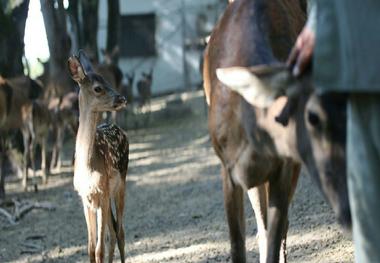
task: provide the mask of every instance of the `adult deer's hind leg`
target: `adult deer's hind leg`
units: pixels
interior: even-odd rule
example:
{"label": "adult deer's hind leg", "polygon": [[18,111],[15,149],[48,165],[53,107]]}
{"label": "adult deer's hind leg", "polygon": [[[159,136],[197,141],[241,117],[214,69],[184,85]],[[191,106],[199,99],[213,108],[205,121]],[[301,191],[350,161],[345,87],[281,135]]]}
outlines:
{"label": "adult deer's hind leg", "polygon": [[262,263],[266,263],[267,247],[267,217],[268,195],[268,184],[266,183],[257,187],[251,188],[253,189],[248,190],[248,195],[255,214],[256,221],[257,227],[257,237],[259,249],[260,261]]}
{"label": "adult deer's hind leg", "polygon": [[244,207],[243,190],[241,186],[234,183],[231,178],[230,174],[224,166],[222,169],[223,184],[224,198],[224,202],[229,229],[230,238],[231,246],[231,250],[232,262],[237,263],[246,262],[245,235],[245,224]]}
{"label": "adult deer's hind leg", "polygon": [[[293,167],[292,172],[292,176],[290,180],[290,189],[288,197],[288,207],[294,195],[298,181],[298,180],[300,173],[301,168],[300,164],[294,164]],[[287,234],[289,223],[287,219],[286,227],[283,232],[282,242],[281,246],[280,255],[280,263],[286,263],[287,261],[287,253],[286,244]]]}
{"label": "adult deer's hind leg", "polygon": [[[284,238],[286,238],[286,233],[288,225],[288,209],[290,201],[289,197],[292,192],[293,163],[284,162],[278,173],[269,180],[269,196],[268,219],[268,244],[267,263],[279,263],[281,246],[284,244]],[[286,263],[285,253],[282,259]]]}

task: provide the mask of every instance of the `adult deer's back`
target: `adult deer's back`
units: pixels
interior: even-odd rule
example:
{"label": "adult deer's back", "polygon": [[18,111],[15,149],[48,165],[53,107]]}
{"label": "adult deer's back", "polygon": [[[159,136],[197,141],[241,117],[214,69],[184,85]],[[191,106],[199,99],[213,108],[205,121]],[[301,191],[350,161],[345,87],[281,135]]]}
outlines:
{"label": "adult deer's back", "polygon": [[[205,64],[204,68],[205,88],[207,100],[209,101],[211,97],[211,87],[216,90],[216,86],[220,84],[216,76],[215,70],[220,67],[243,66],[251,66],[273,62],[275,57],[281,60],[285,60],[293,44],[305,21],[305,15],[300,8],[297,1],[284,1],[278,0],[272,1],[258,0],[235,0],[226,10],[223,16],[214,30],[208,46],[205,52]],[[219,48],[209,48],[215,46]]]}

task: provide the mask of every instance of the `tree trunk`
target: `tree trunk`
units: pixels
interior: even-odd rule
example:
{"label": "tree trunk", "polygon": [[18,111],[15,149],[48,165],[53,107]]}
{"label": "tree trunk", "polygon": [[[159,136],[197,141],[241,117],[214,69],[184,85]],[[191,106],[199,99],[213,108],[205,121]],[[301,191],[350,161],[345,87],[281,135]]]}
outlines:
{"label": "tree trunk", "polygon": [[51,74],[53,74],[58,71],[59,72],[66,67],[66,61],[69,55],[70,51],[71,41],[67,33],[66,24],[65,13],[63,9],[63,0],[59,0],[59,4],[57,9],[54,8],[54,1],[48,0],[41,0],[41,8],[42,12],[47,36],[50,55],[50,61],[49,65]]}
{"label": "tree trunk", "polygon": [[79,1],[77,0],[69,0],[69,6],[67,10],[72,28],[71,34],[72,36],[72,48],[74,52],[78,51],[82,45],[83,43],[83,37],[81,33],[82,31],[80,26],[79,17]]}
{"label": "tree trunk", "polygon": [[54,6],[54,1],[48,0],[40,0],[41,4],[41,8],[43,16],[50,54],[49,67],[49,76],[47,76],[47,84],[45,98],[49,98],[57,96],[61,96],[72,89],[72,85],[66,72],[67,60],[70,54],[71,44],[70,38],[67,32],[65,12],[63,5],[63,0],[58,0],[58,5],[56,9]]}
{"label": "tree trunk", "polygon": [[[107,44],[106,48],[108,52],[112,52],[115,47],[119,44],[120,32],[120,11],[119,0],[108,0],[108,13],[107,34]],[[115,55],[113,58],[114,63],[117,65],[119,55]]]}
{"label": "tree trunk", "polygon": [[98,0],[82,0],[82,16],[83,22],[82,20],[83,46],[84,48],[92,60],[98,62],[98,47],[97,43],[98,21]]}
{"label": "tree trunk", "polygon": [[8,11],[5,5],[0,5],[0,74],[4,77],[12,77],[23,74],[24,70],[22,59],[24,55],[24,41],[25,25],[28,12],[29,0],[23,0],[19,5],[12,9]]}

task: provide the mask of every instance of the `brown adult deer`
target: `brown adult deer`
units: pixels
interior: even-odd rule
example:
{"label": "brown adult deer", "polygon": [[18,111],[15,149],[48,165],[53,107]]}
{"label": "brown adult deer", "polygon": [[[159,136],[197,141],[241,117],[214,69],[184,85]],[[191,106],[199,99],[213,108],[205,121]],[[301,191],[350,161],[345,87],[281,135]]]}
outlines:
{"label": "brown adult deer", "polygon": [[[28,164],[30,157],[30,150],[29,146],[30,140],[30,131],[32,123],[32,100],[38,98],[42,93],[42,87],[35,81],[25,76],[21,76],[7,79],[0,78],[0,97],[4,97],[0,101],[4,102],[0,108],[4,108],[6,110],[1,110],[0,115],[2,124],[0,127],[1,140],[0,151],[1,149],[0,166],[1,167],[6,148],[9,132],[20,129],[23,137],[24,152],[23,154],[22,169],[23,173],[22,184],[25,191],[27,189],[28,169]],[[4,174],[0,169],[0,195],[4,195]]]}
{"label": "brown adult deer", "polygon": [[122,92],[124,96],[128,99],[128,103],[130,104],[133,103],[134,99],[133,92],[134,81],[135,77],[135,73],[133,72],[129,73],[126,73],[125,76],[127,80],[127,82],[124,87]]}
{"label": "brown adult deer", "polygon": [[[136,86],[138,95],[136,109],[137,114],[141,114],[140,117],[142,120],[142,124],[145,125],[149,122],[150,118],[151,106],[151,101],[152,93],[151,89],[153,77],[153,68],[151,68],[151,69],[148,73],[142,72],[141,79],[137,82]],[[135,122],[135,125],[138,125],[138,122]]]}
{"label": "brown adult deer", "polygon": [[48,136],[50,131],[52,127],[52,118],[51,113],[48,108],[46,104],[40,100],[33,101],[31,109],[29,113],[31,115],[28,119],[27,125],[30,138],[30,142],[28,146],[24,146],[29,148],[30,158],[33,171],[33,177],[36,177],[35,156],[35,150],[36,144],[39,144],[41,148],[41,163],[42,177],[42,181],[45,185],[47,182],[47,173],[48,173],[46,164],[47,142]]}
{"label": "brown adult deer", "polygon": [[147,105],[149,106],[151,97],[152,95],[151,89],[153,77],[153,69],[151,69],[148,73],[142,72],[142,76],[140,80],[137,83],[137,89],[139,97],[139,103],[140,107]]}
{"label": "brown adult deer", "polygon": [[50,101],[52,102],[49,108],[53,111],[53,115],[55,119],[54,123],[55,139],[53,148],[52,159],[51,163],[50,170],[54,170],[58,172],[61,170],[62,162],[62,155],[61,151],[65,137],[65,130],[69,132],[74,138],[77,132],[79,115],[78,96],[77,92],[69,92],[60,99]]}
{"label": "brown adult deer", "polygon": [[6,84],[6,80],[0,76],[0,126],[3,126],[4,122],[5,124],[6,119],[10,112],[10,108],[11,106],[9,102],[11,100],[13,93],[13,92],[12,88],[8,85]]}
{"label": "brown adult deer", "polygon": [[138,101],[138,106],[141,110],[144,106],[147,106],[148,110],[149,113],[150,111],[150,104],[152,93],[151,89],[153,77],[153,67],[148,73],[142,72],[142,76],[141,78],[137,83],[137,88],[139,100]]}
{"label": "brown adult deer", "polygon": [[243,193],[247,191],[255,213],[258,230],[260,262],[286,262],[286,237],[288,225],[287,213],[289,205],[295,190],[300,170],[300,165],[304,164],[308,171],[317,181],[328,198],[341,223],[350,225],[350,216],[345,175],[345,99],[338,96],[316,94],[311,86],[307,77],[297,80],[293,78],[286,68],[277,61],[285,60],[298,34],[302,28],[305,18],[298,1],[235,0],[227,8],[213,32],[205,52],[204,69],[204,88],[209,108],[209,130],[215,152],[221,160],[225,208],[229,227],[232,262],[245,262],[245,224],[243,198]]}
{"label": "brown adult deer", "polygon": [[[88,233],[88,251],[91,262],[103,262],[104,258],[105,238],[105,231],[107,226],[110,234],[109,253],[108,261],[112,262],[116,240],[120,253],[121,261],[124,262],[124,233],[122,221],[123,217],[125,188],[128,163],[129,146],[127,137],[123,130],[115,125],[104,124],[97,127],[100,113],[104,111],[115,111],[124,108],[126,104],[125,98],[117,93],[100,75],[96,74],[84,52],[80,51],[78,56],[69,57],[68,65],[71,76],[79,85],[79,124],[75,149],[74,186],[76,190],[82,198]],[[111,208],[111,199],[115,200],[116,216],[116,221]],[[96,243],[96,234],[98,239]]]}
{"label": "brown adult deer", "polygon": [[125,128],[127,125],[127,121],[129,118],[129,117],[133,116],[133,108],[131,107],[134,103],[134,97],[133,90],[134,86],[135,74],[133,70],[131,73],[127,73],[126,72],[125,77],[127,81],[126,83],[122,84],[121,91],[121,95],[125,96],[128,102],[129,106],[126,110],[124,114],[123,121],[119,124],[124,125]]}
{"label": "brown adult deer", "polygon": [[[76,91],[74,91],[75,84],[67,74],[57,74],[60,75],[59,79],[50,74],[50,60],[45,62],[38,59],[44,69],[43,74],[37,78],[44,84],[45,88],[44,102],[47,104],[51,117],[54,137],[52,156],[50,164],[50,172],[60,172],[62,164],[61,153],[63,142],[65,138],[65,129],[67,129],[75,138],[78,120],[78,96]],[[61,92],[54,92],[51,90],[56,90]]]}
{"label": "brown adult deer", "polygon": [[5,175],[3,171],[3,163],[4,163],[6,147],[5,138],[4,138],[7,132],[7,129],[4,129],[4,124],[6,124],[9,115],[12,108],[11,102],[13,97],[13,89],[9,86],[4,78],[0,75],[0,199],[3,199],[5,196],[5,192],[4,183]]}

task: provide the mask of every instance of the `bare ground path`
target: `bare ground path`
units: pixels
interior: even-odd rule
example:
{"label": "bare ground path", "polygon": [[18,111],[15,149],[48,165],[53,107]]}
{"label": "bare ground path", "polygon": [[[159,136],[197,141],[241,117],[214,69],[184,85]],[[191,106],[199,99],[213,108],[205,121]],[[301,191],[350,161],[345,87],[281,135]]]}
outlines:
{"label": "bare ground path", "polygon": [[[229,246],[227,225],[225,221],[219,163],[211,147],[207,131],[207,123],[200,92],[187,97],[185,105],[192,105],[193,114],[180,118],[170,118],[159,125],[152,114],[152,127],[128,132],[131,144],[130,169],[127,178],[127,190],[125,219],[127,262],[229,262]],[[86,247],[87,240],[85,224],[81,203],[72,187],[72,174],[69,168],[68,172],[50,177],[49,184],[37,193],[22,193],[18,184],[8,184],[9,198],[50,201],[58,207],[55,211],[33,210],[15,226],[11,226],[0,215],[0,262],[88,262]],[[353,262],[353,248],[350,240],[342,236],[331,211],[308,176],[302,176],[290,211],[290,223],[288,237],[288,254],[289,262]],[[256,229],[253,212],[248,202],[246,201],[248,262],[258,262],[258,250],[255,237]]]}

